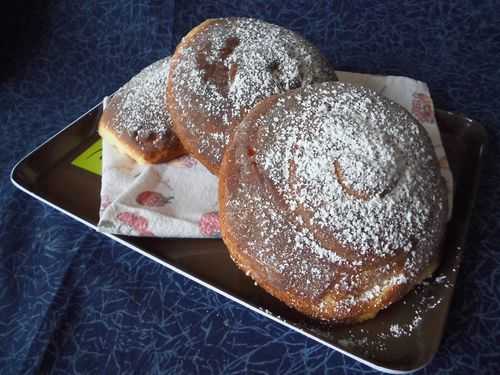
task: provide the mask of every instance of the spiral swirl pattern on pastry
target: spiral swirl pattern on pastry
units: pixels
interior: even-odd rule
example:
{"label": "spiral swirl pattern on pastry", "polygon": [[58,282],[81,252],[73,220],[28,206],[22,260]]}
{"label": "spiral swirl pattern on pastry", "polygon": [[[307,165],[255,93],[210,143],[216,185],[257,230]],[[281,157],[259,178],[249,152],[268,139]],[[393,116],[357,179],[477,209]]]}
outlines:
{"label": "spiral swirl pattern on pastry", "polygon": [[220,208],[223,237],[234,260],[265,289],[288,304],[312,316],[333,321],[356,321],[368,318],[402,296],[436,268],[440,255],[440,243],[445,229],[447,206],[446,191],[430,139],[421,125],[403,108],[369,90],[345,84],[332,82],[314,85],[265,100],[249,113],[237,129],[225,155],[220,177]]}

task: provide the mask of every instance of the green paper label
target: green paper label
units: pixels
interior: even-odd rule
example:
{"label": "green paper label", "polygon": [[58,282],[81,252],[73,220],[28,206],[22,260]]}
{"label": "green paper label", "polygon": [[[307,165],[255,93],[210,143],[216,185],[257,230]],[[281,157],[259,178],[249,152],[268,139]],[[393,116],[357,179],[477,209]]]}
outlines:
{"label": "green paper label", "polygon": [[83,169],[98,175],[101,175],[102,167],[102,139],[99,139],[75,159],[72,161],[72,165]]}

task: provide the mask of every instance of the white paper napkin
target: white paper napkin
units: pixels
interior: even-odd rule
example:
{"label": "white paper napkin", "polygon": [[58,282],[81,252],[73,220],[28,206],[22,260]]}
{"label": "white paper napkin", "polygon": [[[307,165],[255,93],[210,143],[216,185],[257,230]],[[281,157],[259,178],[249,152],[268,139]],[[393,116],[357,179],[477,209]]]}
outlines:
{"label": "white paper napkin", "polygon": [[[140,165],[103,140],[102,161],[102,177],[100,219],[97,229],[103,232],[138,236],[219,238],[220,234],[218,215],[217,188],[218,183],[217,178],[191,156],[184,156],[165,164],[149,165]],[[337,72],[340,81],[368,87],[398,103],[411,112],[427,131],[432,141],[441,168],[441,172],[448,186],[449,218],[451,216],[453,193],[453,180],[434,115],[434,110],[428,87],[425,83],[404,77],[371,75],[345,72]]]}

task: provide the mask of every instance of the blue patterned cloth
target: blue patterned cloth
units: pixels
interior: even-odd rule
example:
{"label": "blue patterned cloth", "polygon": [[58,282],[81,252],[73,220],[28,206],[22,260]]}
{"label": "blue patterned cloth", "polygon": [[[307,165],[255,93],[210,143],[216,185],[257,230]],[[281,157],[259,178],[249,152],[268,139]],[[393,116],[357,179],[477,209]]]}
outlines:
{"label": "blue patterned cloth", "polygon": [[498,374],[500,366],[500,4],[495,0],[477,1],[468,0],[348,1],[199,1],[162,2],[155,0],[128,0],[65,1],[49,2],[18,1],[7,11],[2,8],[0,96],[0,374],[56,373],[129,374],[184,373],[315,373],[368,374],[377,372],[252,312],[184,278],[93,231],[20,192],[9,181],[9,171],[22,156],[109,94],[146,65],[171,52],[184,33],[206,18],[234,15],[252,16],[283,25],[303,34],[323,51],[339,69],[363,72],[406,75],[429,83],[437,108],[462,112],[486,125],[490,139],[489,150],[482,170],[480,192],[445,336],[437,356],[421,374]]}

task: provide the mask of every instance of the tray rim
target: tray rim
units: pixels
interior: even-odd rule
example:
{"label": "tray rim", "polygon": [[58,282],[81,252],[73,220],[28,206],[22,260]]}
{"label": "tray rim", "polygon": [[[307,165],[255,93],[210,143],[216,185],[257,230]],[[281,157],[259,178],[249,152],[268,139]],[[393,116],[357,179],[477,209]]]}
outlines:
{"label": "tray rim", "polygon": [[[223,296],[253,311],[317,342],[325,346],[351,358],[375,370],[391,374],[406,374],[415,372],[427,366],[433,359],[437,351],[421,366],[406,370],[402,370],[384,367],[357,356],[350,352],[336,346],[285,321],[280,319],[264,309],[260,309],[231,294],[208,283],[187,272],[182,270],[160,258],[153,255],[117,236],[113,234],[98,231],[97,226],[53,203],[38,195],[24,186],[14,176],[17,170],[23,162],[66,130],[77,124],[83,118],[103,105],[103,101],[101,101],[40,144],[14,164],[10,173],[10,179],[13,185],[23,192],[39,201],[81,223],[101,234],[107,237],[165,267],[197,283],[202,286]],[[454,112],[445,110],[435,109],[436,112],[440,112],[455,116],[459,116],[468,122],[473,124],[481,129],[482,142],[479,149],[478,162],[476,172],[477,178],[472,189],[471,210],[474,210],[476,204],[481,172],[484,156],[487,150],[488,139],[486,130],[483,125],[459,112]],[[464,235],[466,237],[470,227],[471,215],[469,215],[465,224],[466,228]],[[446,312],[448,317],[450,304]]]}

